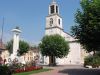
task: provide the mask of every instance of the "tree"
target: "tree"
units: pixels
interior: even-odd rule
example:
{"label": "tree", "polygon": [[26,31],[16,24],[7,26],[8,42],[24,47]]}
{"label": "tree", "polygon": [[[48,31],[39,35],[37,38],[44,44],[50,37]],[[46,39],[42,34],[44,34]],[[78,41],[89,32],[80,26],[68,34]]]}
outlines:
{"label": "tree", "polygon": [[65,39],[59,35],[55,34],[57,35],[54,35],[44,36],[39,46],[42,54],[44,56],[49,56],[49,65],[55,65],[55,57],[58,58],[62,58],[66,56],[68,54],[69,50],[69,46],[67,41],[65,41]]}
{"label": "tree", "polygon": [[29,44],[27,42],[23,41],[19,41],[19,48],[18,53],[21,55],[25,53],[27,53],[27,52],[29,49]]}
{"label": "tree", "polygon": [[[18,55],[21,55],[25,53],[29,50],[29,44],[27,42],[20,40],[19,42],[19,46]],[[11,54],[13,51],[13,40],[10,40],[8,43],[7,41],[6,48],[9,52]]]}
{"label": "tree", "polygon": [[81,0],[80,4],[82,9],[78,9],[76,15],[75,14],[75,19],[76,25],[74,26],[72,26],[72,32],[73,36],[75,36],[78,40],[79,38],[79,41],[85,49],[89,52],[94,51],[94,55],[95,53],[95,51],[100,51],[100,35],[99,37],[100,33],[100,0]]}
{"label": "tree", "polygon": [[13,51],[13,40],[10,40],[10,41],[6,43],[6,49],[9,51],[10,55]]}

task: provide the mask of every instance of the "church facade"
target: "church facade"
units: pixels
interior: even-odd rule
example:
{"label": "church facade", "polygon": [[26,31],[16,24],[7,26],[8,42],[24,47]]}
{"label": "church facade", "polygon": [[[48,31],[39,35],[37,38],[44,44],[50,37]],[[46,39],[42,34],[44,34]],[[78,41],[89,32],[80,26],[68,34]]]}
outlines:
{"label": "church facade", "polygon": [[[65,40],[69,42],[70,51],[68,55],[66,57],[59,59],[61,58],[56,58],[56,61],[57,65],[61,65],[74,64],[82,64],[83,62],[82,52],[82,48],[80,44],[81,43],[78,43],[76,39],[69,34],[65,32],[64,31],[62,21],[62,17],[61,17],[59,12],[59,8],[58,4],[54,1],[49,5],[49,14],[46,18],[46,22],[45,35],[51,35],[58,34],[65,38]],[[43,62],[45,65],[49,64],[49,58],[47,57],[43,57]]]}

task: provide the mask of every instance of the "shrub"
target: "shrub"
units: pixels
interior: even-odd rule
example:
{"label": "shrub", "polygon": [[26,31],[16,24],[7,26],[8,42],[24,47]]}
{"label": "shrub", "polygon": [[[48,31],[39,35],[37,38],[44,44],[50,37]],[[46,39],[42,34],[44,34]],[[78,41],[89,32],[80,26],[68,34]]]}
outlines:
{"label": "shrub", "polygon": [[94,56],[92,62],[92,64],[91,64],[93,68],[98,67],[100,66],[100,57],[98,56]]}
{"label": "shrub", "polygon": [[12,73],[8,66],[4,65],[3,65],[1,66],[0,67],[0,75],[12,75]]}
{"label": "shrub", "polygon": [[92,63],[93,57],[91,56],[87,56],[89,57],[86,57],[84,62],[84,66],[89,65],[93,64]]}
{"label": "shrub", "polygon": [[92,56],[90,56],[86,57],[84,62],[84,66],[89,65],[90,65],[94,68],[99,67],[100,65],[100,56],[96,55]]}

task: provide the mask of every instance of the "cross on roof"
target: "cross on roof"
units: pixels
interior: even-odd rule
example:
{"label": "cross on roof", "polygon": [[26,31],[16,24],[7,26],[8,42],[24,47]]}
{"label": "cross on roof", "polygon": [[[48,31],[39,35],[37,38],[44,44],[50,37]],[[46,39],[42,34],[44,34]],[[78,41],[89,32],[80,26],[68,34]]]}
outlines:
{"label": "cross on roof", "polygon": [[56,0],[53,0],[53,2],[56,2]]}

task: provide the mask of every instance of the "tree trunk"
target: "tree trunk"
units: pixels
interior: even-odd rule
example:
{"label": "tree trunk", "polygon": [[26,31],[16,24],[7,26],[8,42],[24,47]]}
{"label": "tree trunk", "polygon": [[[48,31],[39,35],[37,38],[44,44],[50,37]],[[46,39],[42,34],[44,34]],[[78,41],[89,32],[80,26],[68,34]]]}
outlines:
{"label": "tree trunk", "polygon": [[56,61],[55,57],[56,56],[49,56],[49,66],[56,66],[55,59]]}
{"label": "tree trunk", "polygon": [[49,65],[52,63],[51,58],[51,56],[49,56]]}
{"label": "tree trunk", "polygon": [[96,53],[96,51],[93,51],[93,57]]}

